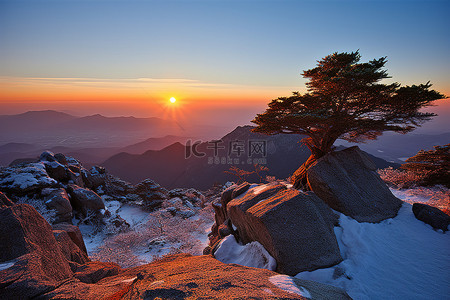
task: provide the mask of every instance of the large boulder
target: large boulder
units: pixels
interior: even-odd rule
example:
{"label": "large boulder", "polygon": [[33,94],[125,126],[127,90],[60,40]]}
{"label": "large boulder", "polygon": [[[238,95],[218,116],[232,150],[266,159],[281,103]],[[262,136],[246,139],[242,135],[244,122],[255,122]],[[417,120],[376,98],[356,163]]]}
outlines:
{"label": "large boulder", "polygon": [[81,233],[78,227],[73,225],[62,223],[64,224],[57,224],[53,226],[53,233],[63,254],[70,263],[73,271],[78,267],[78,264],[84,264],[90,261]]}
{"label": "large boulder", "polygon": [[55,223],[66,222],[71,223],[72,217],[72,206],[69,199],[67,192],[63,188],[53,189],[47,188],[49,189],[44,189],[41,193],[45,198],[45,203],[48,209],[52,209],[56,211],[56,218]]}
{"label": "large boulder", "polygon": [[422,221],[427,224],[431,225],[435,229],[440,229],[444,231],[448,230],[450,223],[450,216],[446,214],[437,208],[425,204],[419,203],[414,203],[412,209],[415,216],[418,220]]}
{"label": "large boulder", "polygon": [[28,194],[29,193],[39,193],[44,188],[56,186],[57,181],[48,176],[43,162],[38,163],[33,163],[5,168],[0,173],[0,190],[12,194],[19,196]]}
{"label": "large boulder", "polygon": [[[268,270],[252,268],[236,265],[227,265],[216,260],[210,256],[191,256],[185,254],[167,257],[153,263],[125,270],[112,263],[88,262],[82,265],[74,265],[74,274],[70,270],[68,262],[61,251],[48,223],[30,205],[20,204],[0,210],[0,262],[3,268],[0,272],[0,299],[158,299],[183,299],[188,297],[194,299],[206,298],[225,299],[254,297],[264,299],[305,299],[305,297],[321,299],[350,299],[348,295],[341,289],[327,285],[286,276],[281,278],[277,273]],[[58,235],[72,240],[69,233],[75,226],[59,224]]]}
{"label": "large boulder", "polygon": [[131,195],[134,195],[137,200],[142,206],[148,210],[154,210],[160,208],[165,200],[168,198],[168,191],[152,180],[146,179],[139,183],[134,186],[131,192]]}
{"label": "large boulder", "polygon": [[[225,237],[224,233],[232,232],[231,222],[228,215],[227,208],[228,203],[235,197],[239,197],[249,189],[251,185],[245,182],[240,185],[233,184],[222,192],[220,198],[216,199],[211,203],[215,213],[215,222],[211,228],[211,233],[209,236],[209,245],[204,253],[209,254],[212,249],[218,242],[221,238]],[[285,185],[276,183],[265,185],[263,193],[259,193],[252,198],[254,203],[255,203],[272,195],[282,189],[286,189]],[[221,232],[218,228],[222,228]]]}
{"label": "large boulder", "polygon": [[103,167],[97,166],[93,166],[90,171],[87,170],[83,168],[81,171],[81,174],[86,187],[90,189],[96,189],[100,186],[104,185],[106,181],[107,177],[106,171]]}
{"label": "large boulder", "polygon": [[85,214],[89,211],[97,212],[105,208],[104,203],[101,197],[93,191],[88,189],[82,188],[76,185],[69,185],[69,191],[71,198],[72,208],[79,210]]}
{"label": "large boulder", "polygon": [[116,197],[118,199],[122,199],[119,197],[124,197],[133,192],[134,187],[129,183],[119,179],[119,178],[111,176],[108,176],[107,180],[105,181],[104,190],[105,194]]}
{"label": "large boulder", "polygon": [[63,165],[57,161],[50,161],[52,162],[45,161],[44,163],[46,170],[46,171],[50,177],[60,182],[66,182],[70,178],[68,174],[68,169]]}
{"label": "large boulder", "polygon": [[367,154],[355,146],[344,150],[330,153],[317,160],[307,171],[307,175],[308,183],[312,191],[324,201],[333,209],[353,218],[359,222],[372,222],[376,223],[389,218],[395,217],[403,202],[394,196],[387,186],[376,172],[376,167]]}
{"label": "large boulder", "polygon": [[0,299],[26,299],[34,297],[58,286],[60,282],[72,276],[72,272],[68,262],[61,250],[52,232],[52,228],[47,222],[32,206],[25,204],[19,204],[0,210],[0,263],[10,263],[10,266],[0,272]]}
{"label": "large boulder", "polygon": [[46,162],[50,162],[57,161],[57,160],[54,153],[48,150],[42,152],[39,158],[40,161]]}
{"label": "large boulder", "polygon": [[238,238],[244,244],[254,241],[261,243],[264,247],[277,262],[277,271],[289,275],[294,275],[300,272],[313,270],[332,266],[342,261],[337,241],[333,229],[337,221],[337,217],[325,203],[312,193],[305,193],[292,189],[288,189],[283,185],[275,185],[250,189],[243,197],[231,200],[227,206],[227,213],[233,224],[237,228]]}
{"label": "large boulder", "polygon": [[85,244],[80,230],[77,226],[65,223],[61,223],[59,224],[55,224],[52,226],[53,230],[61,230],[67,232],[67,233],[72,241],[77,245],[77,247],[87,254],[87,252]]}

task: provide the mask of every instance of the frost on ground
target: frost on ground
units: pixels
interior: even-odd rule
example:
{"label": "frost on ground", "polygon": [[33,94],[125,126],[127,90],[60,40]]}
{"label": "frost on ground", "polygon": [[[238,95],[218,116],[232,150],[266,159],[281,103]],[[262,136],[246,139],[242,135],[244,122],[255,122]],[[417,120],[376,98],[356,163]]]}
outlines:
{"label": "frost on ground", "polygon": [[276,286],[281,289],[290,293],[297,294],[303,297],[311,299],[311,295],[307,289],[303,287],[296,285],[292,277],[291,277],[287,275],[276,275],[269,278],[269,281]]}
{"label": "frost on ground", "polygon": [[214,254],[215,258],[224,263],[234,263],[249,267],[263,268],[275,271],[276,267],[276,261],[266,250],[260,243],[255,241],[244,245],[238,244],[234,236],[235,235],[229,235],[220,242],[220,244],[218,248]]}
{"label": "frost on ground", "polygon": [[174,216],[164,209],[148,213],[135,206],[128,204],[122,204],[117,201],[105,201],[105,205],[112,215],[117,215],[124,219],[130,226],[127,230],[120,232],[108,232],[104,227],[101,231],[91,225],[79,225],[81,230],[91,259],[107,262],[114,262],[124,267],[131,267],[151,262],[165,255],[183,252],[195,255],[200,255],[207,244],[207,234],[213,222],[213,212],[210,206],[201,209],[197,207],[195,215],[187,218],[178,215]]}
{"label": "frost on ground", "polygon": [[56,211],[53,209],[48,209],[44,202],[40,199],[30,198],[26,196],[22,196],[24,197],[19,197],[16,203],[19,204],[28,204],[34,207],[41,215],[45,220],[51,224],[53,223],[56,217]]}
{"label": "frost on ground", "polygon": [[[435,195],[445,195],[449,190],[439,192],[439,188],[431,190],[418,189],[410,190],[393,190],[394,194],[405,202],[395,218],[386,220],[377,224],[369,223],[360,223],[342,214],[340,216],[340,226],[335,228],[335,232],[344,261],[334,267],[299,273],[295,277],[302,279],[320,282],[342,288],[354,299],[449,299],[450,291],[450,236],[449,232],[436,231],[430,226],[416,219],[412,211],[412,202],[421,202],[438,206],[448,200]],[[222,254],[220,248],[215,254],[218,259],[228,263],[236,263],[248,266],[256,256],[252,248],[237,244],[233,239],[229,238],[220,247],[227,246],[226,256]],[[284,282],[286,278],[279,277],[280,282],[291,288],[296,287]],[[298,288],[300,292],[304,291]]]}
{"label": "frost on ground", "polygon": [[436,186],[432,187],[417,187],[410,189],[403,189],[405,190],[395,189],[391,188],[391,191],[395,196],[412,205],[414,203],[423,203],[432,206],[436,207],[443,211],[450,211],[450,190],[442,186]]}
{"label": "frost on ground", "polygon": [[405,203],[400,210],[398,216],[384,221],[378,224],[360,223],[342,214],[340,218],[340,227],[335,227],[335,231],[344,261],[335,267],[296,274],[297,278],[321,282],[343,288],[354,299],[447,299],[450,292],[450,278],[449,274],[450,258],[450,234],[436,231],[426,224],[416,219],[413,214],[411,204]]}
{"label": "frost on ground", "polygon": [[22,168],[2,168],[0,180],[0,185],[7,187],[11,189],[19,189],[24,190],[41,185],[42,186],[46,185],[50,186],[57,183],[56,181],[48,176],[46,172],[44,163],[41,162],[37,163],[31,163],[27,166]]}

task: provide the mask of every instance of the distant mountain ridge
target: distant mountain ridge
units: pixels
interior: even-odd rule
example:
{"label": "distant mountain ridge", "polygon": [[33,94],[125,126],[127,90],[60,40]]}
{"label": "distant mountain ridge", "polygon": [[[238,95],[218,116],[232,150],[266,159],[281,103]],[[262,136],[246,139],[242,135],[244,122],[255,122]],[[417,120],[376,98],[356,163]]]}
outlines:
{"label": "distant mountain ridge", "polygon": [[376,140],[358,144],[353,144],[342,141],[338,141],[337,145],[342,145],[347,147],[357,145],[363,150],[376,156],[391,162],[402,163],[408,158],[415,155],[419,150],[429,150],[433,149],[433,146],[447,144],[450,140],[450,132],[438,134],[418,134],[414,133],[402,134],[387,132]]}
{"label": "distant mountain ridge", "polygon": [[[280,134],[271,136],[251,132],[252,126],[237,127],[237,128],[218,141],[200,142],[197,146],[189,145],[185,146],[180,143],[176,143],[158,151],[148,151],[140,155],[135,155],[127,153],[120,153],[110,158],[101,164],[112,174],[130,182],[135,183],[147,178],[154,180],[168,188],[185,187],[193,187],[199,189],[207,189],[216,183],[224,183],[228,181],[236,181],[237,177],[224,172],[234,166],[250,171],[254,170],[254,163],[266,159],[265,163],[259,163],[269,168],[268,172],[262,175],[271,175],[281,179],[289,177],[310,155],[309,149],[300,142],[303,136],[297,135]],[[266,155],[258,153],[249,157],[249,148],[252,143],[265,142]],[[373,158],[378,168],[384,168],[391,165],[397,167],[398,165],[389,163],[379,158]],[[260,180],[254,173],[248,179],[255,182]],[[200,157],[194,156],[195,152],[206,155]],[[243,151],[239,157],[237,151],[241,147]],[[233,161],[226,161],[229,154]]]}
{"label": "distant mountain ridge", "polygon": [[44,111],[32,111],[21,114],[13,115],[0,115],[0,144],[15,143],[20,143],[39,144],[45,147],[51,147],[59,145],[63,146],[88,147],[97,147],[100,145],[110,147],[123,147],[132,144],[149,137],[161,137],[169,135],[186,135],[184,130],[181,125],[176,122],[155,117],[147,118],[125,117],[106,117],[98,114],[84,117],[78,117],[68,114],[51,110]]}
{"label": "distant mountain ridge", "polygon": [[59,146],[51,147],[46,147],[37,144],[19,143],[9,143],[4,145],[0,145],[0,165],[6,166],[16,159],[33,158],[37,158],[43,151],[48,150],[52,151],[54,153],[63,153],[82,161],[85,166],[89,166],[99,164],[112,156],[122,152],[126,152],[132,154],[141,154],[149,150],[160,150],[176,142],[181,142],[184,144],[188,138],[169,135],[161,138],[150,138],[144,141],[121,148],[122,147],[87,147],[87,148]]}

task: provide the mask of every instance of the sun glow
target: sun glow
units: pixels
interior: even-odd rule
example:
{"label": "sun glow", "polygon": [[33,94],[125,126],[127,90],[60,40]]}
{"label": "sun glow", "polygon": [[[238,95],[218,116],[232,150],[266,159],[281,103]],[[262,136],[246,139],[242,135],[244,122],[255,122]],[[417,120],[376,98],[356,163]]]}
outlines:
{"label": "sun glow", "polygon": [[172,97],[168,100],[172,103],[175,103],[176,102],[176,98]]}

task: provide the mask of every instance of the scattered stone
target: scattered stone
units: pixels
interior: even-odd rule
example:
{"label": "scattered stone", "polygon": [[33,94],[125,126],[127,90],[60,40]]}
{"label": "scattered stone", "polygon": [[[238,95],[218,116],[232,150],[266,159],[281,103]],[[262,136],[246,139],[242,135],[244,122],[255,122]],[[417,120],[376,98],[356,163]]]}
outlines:
{"label": "scattered stone", "polygon": [[130,225],[128,222],[118,215],[116,215],[110,219],[109,222],[113,224],[115,227],[121,229],[118,231],[122,231],[127,229],[131,226]]}
{"label": "scattered stone", "polygon": [[65,166],[69,165],[68,164],[68,162],[65,156],[61,153],[58,153],[54,155],[54,157],[56,160],[56,161]]}
{"label": "scattered stone", "polygon": [[74,276],[82,282],[90,284],[96,283],[102,279],[111,276],[118,275],[122,270],[120,266],[114,263],[109,262],[105,262],[91,261],[93,262],[88,262],[81,266],[77,268],[76,273],[75,271]]}
{"label": "scattered stone", "polygon": [[450,220],[450,216],[446,214],[442,211],[435,207],[420,203],[414,203],[412,209],[413,212],[416,218],[421,221],[432,226],[435,229],[440,229],[445,231],[449,230]]}
{"label": "scattered stone", "polygon": [[343,150],[330,153],[317,160],[307,171],[307,175],[308,183],[312,191],[332,208],[360,222],[371,222],[376,223],[386,219],[395,217],[403,202],[394,196],[387,186],[376,172],[376,167],[367,154],[356,146]]}
{"label": "scattered stone", "polygon": [[173,216],[175,216],[177,212],[177,209],[174,207],[167,207],[165,210],[171,214]]}
{"label": "scattered stone", "polygon": [[93,190],[105,184],[107,177],[106,171],[103,167],[97,166],[93,166],[90,171],[88,171],[84,168],[80,171],[81,175],[86,187]]}
{"label": "scattered stone", "polygon": [[129,194],[132,194],[133,186],[129,183],[119,179],[115,177],[108,177],[108,181],[107,179],[105,183],[105,188],[104,190],[106,194],[110,195],[114,195],[120,199],[122,199],[118,197],[124,197]]}
{"label": "scattered stone", "polygon": [[173,206],[181,206],[183,205],[183,201],[178,197],[177,197],[167,200],[167,203],[171,204]]}
{"label": "scattered stone", "polygon": [[223,238],[233,233],[232,224],[231,226],[231,222],[228,218],[225,222],[218,227],[218,234],[220,238]]}
{"label": "scattered stone", "polygon": [[151,179],[146,179],[142,181],[134,186],[133,192],[140,195],[144,195],[149,192],[160,190],[162,187]]}
{"label": "scattered stone", "polygon": [[69,192],[71,197],[71,201],[73,208],[82,211],[85,215],[89,209],[91,211],[97,212],[105,208],[103,201],[101,197],[91,190],[80,187],[76,185],[69,185]]}
{"label": "scattered stone", "polygon": [[44,163],[46,170],[47,174],[52,178],[58,181],[62,182],[66,182],[70,177],[68,176],[68,172],[67,168],[63,165],[56,161],[50,161],[52,162],[45,161]]}
{"label": "scattered stone", "polygon": [[239,196],[244,193],[250,188],[250,184],[247,182],[245,182],[235,188],[232,193],[232,197],[233,199]]}
{"label": "scattered stone", "polygon": [[56,161],[56,159],[53,152],[46,150],[48,151],[44,151],[40,156],[39,159],[40,161],[44,161],[51,162]]}
{"label": "scattered stone", "polygon": [[[85,186],[85,182],[84,184],[83,178],[81,174],[81,168],[72,166],[70,166],[68,172],[69,179],[69,183],[72,184],[76,185],[82,188],[86,187]],[[73,169],[79,169],[79,171],[73,171]]]}
{"label": "scattered stone", "polygon": [[45,203],[48,209],[54,209],[56,212],[56,218],[55,223],[66,222],[71,223],[72,217],[72,207],[68,196],[65,190],[61,188],[57,189],[43,189],[42,194],[46,195],[45,199]]}
{"label": "scattered stone", "polygon": [[195,215],[195,212],[192,210],[187,209],[183,210],[179,210],[177,213],[178,215],[184,219],[190,218],[191,217]]}

